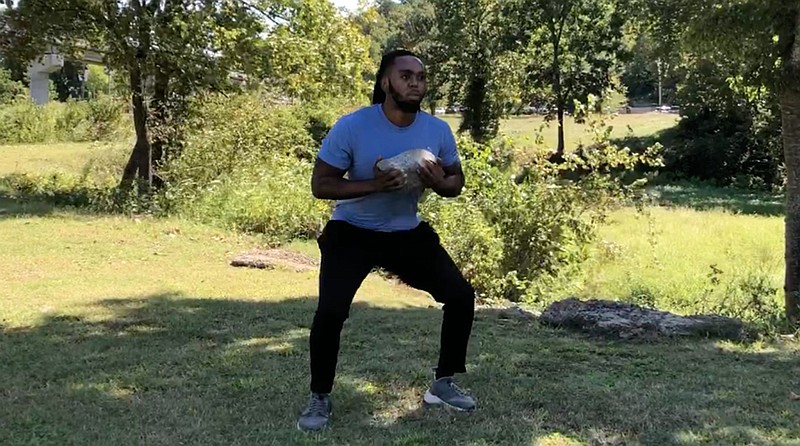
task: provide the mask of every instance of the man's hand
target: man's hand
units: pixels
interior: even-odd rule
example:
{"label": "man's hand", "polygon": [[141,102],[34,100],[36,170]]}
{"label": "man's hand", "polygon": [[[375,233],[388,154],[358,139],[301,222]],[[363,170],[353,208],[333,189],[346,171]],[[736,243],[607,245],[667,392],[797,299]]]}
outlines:
{"label": "man's hand", "polygon": [[437,162],[426,159],[423,165],[419,167],[417,171],[423,184],[428,188],[435,190],[440,188],[445,177],[445,173],[441,166],[441,160],[437,158]]}
{"label": "man's hand", "polygon": [[392,168],[381,172],[377,165],[383,157],[379,157],[376,162],[373,168],[374,177],[372,185],[373,184],[375,192],[389,192],[401,189],[405,186],[407,178],[405,173],[397,169]]}

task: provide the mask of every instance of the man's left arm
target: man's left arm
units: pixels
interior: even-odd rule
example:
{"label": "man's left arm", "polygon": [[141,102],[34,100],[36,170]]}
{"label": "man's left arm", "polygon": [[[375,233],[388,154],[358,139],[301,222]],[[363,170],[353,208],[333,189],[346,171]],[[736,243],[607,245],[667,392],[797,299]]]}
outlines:
{"label": "man's left arm", "polygon": [[[426,165],[427,169],[423,168],[422,171],[423,178],[430,183],[431,189],[442,197],[456,197],[460,195],[464,185],[465,179],[460,161],[448,166],[441,165],[441,159],[437,163],[430,163]],[[425,174],[429,174],[429,178],[425,179]]]}
{"label": "man's left arm", "polygon": [[423,176],[423,182],[435,192],[441,196],[446,197],[456,197],[460,195],[464,186],[465,180],[454,134],[449,125],[443,121],[440,121],[441,129],[441,138],[439,156],[436,163],[428,162],[421,173]]}

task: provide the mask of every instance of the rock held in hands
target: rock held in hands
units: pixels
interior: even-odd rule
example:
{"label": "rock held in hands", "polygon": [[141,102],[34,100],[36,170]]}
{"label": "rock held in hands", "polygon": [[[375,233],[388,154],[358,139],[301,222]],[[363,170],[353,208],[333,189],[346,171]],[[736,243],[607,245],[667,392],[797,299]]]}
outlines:
{"label": "rock held in hands", "polygon": [[425,149],[412,149],[404,152],[391,158],[382,160],[377,163],[378,170],[385,171],[393,168],[399,170],[406,174],[406,184],[401,190],[405,192],[414,191],[422,192],[424,186],[418,173],[417,170],[427,159],[433,162],[437,161],[436,157],[429,151]]}

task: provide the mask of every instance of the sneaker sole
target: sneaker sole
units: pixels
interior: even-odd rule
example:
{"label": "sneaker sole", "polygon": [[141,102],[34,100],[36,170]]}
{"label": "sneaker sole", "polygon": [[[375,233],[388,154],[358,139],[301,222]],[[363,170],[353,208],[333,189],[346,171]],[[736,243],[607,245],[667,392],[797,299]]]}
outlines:
{"label": "sneaker sole", "polygon": [[476,410],[476,407],[471,408],[467,409],[463,408],[450,404],[445,401],[434,395],[428,389],[423,397],[423,402],[425,406],[430,408],[439,407],[443,407],[458,411],[459,412],[472,412]]}
{"label": "sneaker sole", "polygon": [[296,424],[296,427],[299,431],[310,434],[315,433],[320,433],[326,431],[330,429],[330,417],[332,417],[333,413],[331,410],[329,417],[329,421],[321,428],[316,430],[311,430],[303,429],[300,425],[299,420]]}
{"label": "sneaker sole", "polygon": [[329,424],[327,424],[321,428],[316,430],[310,430],[304,429],[301,427],[299,421],[296,425],[296,428],[300,431],[307,434],[320,433],[327,431],[329,428]]}

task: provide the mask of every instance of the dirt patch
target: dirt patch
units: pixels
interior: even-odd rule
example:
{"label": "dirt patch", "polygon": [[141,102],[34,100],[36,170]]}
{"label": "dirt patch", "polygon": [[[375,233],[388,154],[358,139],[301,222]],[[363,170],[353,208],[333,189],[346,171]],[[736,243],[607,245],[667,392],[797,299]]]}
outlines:
{"label": "dirt patch", "polygon": [[278,267],[290,269],[300,272],[313,271],[317,270],[319,263],[315,260],[296,252],[289,251],[282,249],[271,249],[269,250],[254,250],[237,255],[231,260],[230,265],[236,267],[245,267],[261,269],[274,269]]}

